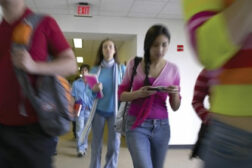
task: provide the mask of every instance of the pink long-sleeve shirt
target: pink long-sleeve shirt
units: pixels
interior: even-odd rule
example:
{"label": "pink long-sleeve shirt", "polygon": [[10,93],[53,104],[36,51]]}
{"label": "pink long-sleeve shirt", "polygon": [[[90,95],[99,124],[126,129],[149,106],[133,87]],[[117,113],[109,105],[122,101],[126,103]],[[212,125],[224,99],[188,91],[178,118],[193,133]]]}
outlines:
{"label": "pink long-sleeve shirt", "polygon": [[[135,116],[137,116],[140,111],[145,110],[149,110],[146,108],[151,108],[149,113],[147,117],[147,119],[161,119],[168,118],[168,114],[166,104],[166,100],[167,96],[170,96],[166,93],[162,92],[157,92],[157,93],[153,95],[146,98],[142,98],[133,100],[131,103],[128,113],[128,115]],[[151,82],[152,86],[166,86],[175,85],[179,86],[180,84],[180,79],[179,72],[177,66],[167,61],[166,65],[165,66],[157,78],[149,78],[150,82]],[[128,91],[130,86],[130,81],[132,73],[134,63],[134,59],[133,59],[131,60],[130,60],[127,66],[125,75],[122,83],[119,87],[119,88],[118,92],[119,98],[123,91]],[[144,86],[144,85],[145,74],[140,63],[137,68],[132,87],[132,91],[137,90]]]}

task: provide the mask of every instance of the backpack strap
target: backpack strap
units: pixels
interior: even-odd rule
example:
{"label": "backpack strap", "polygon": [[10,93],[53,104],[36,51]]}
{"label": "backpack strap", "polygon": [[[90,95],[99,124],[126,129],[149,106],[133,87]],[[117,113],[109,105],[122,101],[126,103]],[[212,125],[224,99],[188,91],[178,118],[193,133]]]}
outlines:
{"label": "backpack strap", "polygon": [[132,88],[133,83],[134,79],[135,76],[137,72],[136,71],[137,68],[139,63],[141,62],[142,58],[141,57],[137,57],[137,55],[134,59],[134,64],[132,73],[130,83],[130,89],[129,90],[133,89]]}
{"label": "backpack strap", "polygon": [[[27,50],[29,50],[31,46],[34,33],[39,24],[44,17],[43,15],[33,13],[25,17],[21,23],[17,25],[16,29],[14,30],[14,35],[18,35],[17,37],[12,37],[13,39],[11,46],[13,51],[14,48],[23,48]],[[22,70],[15,67],[14,66],[14,70],[17,78],[22,90],[22,98],[21,103],[19,106],[20,114],[24,116],[28,116],[24,105],[25,97],[31,98],[31,95],[35,95],[35,93],[33,89],[28,76],[27,73]],[[23,36],[21,35],[25,32],[22,28],[22,30],[15,30],[21,28],[19,27],[17,27],[21,24],[24,24],[28,26],[30,31],[31,31],[30,34],[27,34]],[[16,34],[15,34],[16,32],[15,31],[21,31]],[[24,43],[26,41],[29,43]]]}
{"label": "backpack strap", "polygon": [[38,26],[41,22],[45,16],[46,15],[32,13],[32,14],[29,15],[23,19],[22,23],[26,24],[26,25],[30,26],[32,31],[30,35],[28,44],[20,44],[20,43],[18,44],[14,42],[12,44],[12,49],[13,47],[16,48],[14,47],[20,48],[24,48],[28,50],[30,49],[32,42],[32,38],[33,40],[34,33]]}

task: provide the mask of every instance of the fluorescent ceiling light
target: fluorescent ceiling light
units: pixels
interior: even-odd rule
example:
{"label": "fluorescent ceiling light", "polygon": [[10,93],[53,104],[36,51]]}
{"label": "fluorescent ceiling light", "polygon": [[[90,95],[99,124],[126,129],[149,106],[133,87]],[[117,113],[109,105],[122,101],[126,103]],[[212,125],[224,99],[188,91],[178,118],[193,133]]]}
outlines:
{"label": "fluorescent ceiling light", "polygon": [[83,63],[84,61],[83,57],[79,56],[77,56],[77,63]]}
{"label": "fluorescent ceiling light", "polygon": [[74,38],[73,40],[74,44],[74,47],[77,48],[82,48],[82,39],[78,38]]}

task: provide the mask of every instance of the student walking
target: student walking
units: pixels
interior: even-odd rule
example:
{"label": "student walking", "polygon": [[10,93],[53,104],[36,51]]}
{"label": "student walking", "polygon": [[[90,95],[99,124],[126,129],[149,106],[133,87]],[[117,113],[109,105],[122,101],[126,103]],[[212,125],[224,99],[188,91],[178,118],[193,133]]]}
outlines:
{"label": "student walking", "polygon": [[98,78],[102,86],[103,98],[99,99],[96,110],[94,118],[92,124],[92,132],[91,157],[90,168],[101,168],[101,156],[103,141],[103,134],[104,130],[105,122],[107,122],[108,128],[108,142],[107,147],[106,162],[104,168],[116,168],[117,166],[119,152],[120,146],[120,134],[116,133],[114,129],[115,118],[117,111],[118,107],[117,102],[118,104],[117,92],[118,86],[122,80],[122,76],[124,75],[125,67],[124,65],[119,65],[117,53],[117,49],[115,44],[111,39],[106,39],[101,42],[99,47],[97,55],[96,66],[92,69],[90,73],[98,74],[96,73],[99,72],[99,76]]}
{"label": "student walking", "polygon": [[86,153],[88,146],[88,135],[82,144],[80,137],[83,130],[86,124],[89,117],[90,111],[92,107],[93,102],[96,96],[96,94],[92,93],[92,90],[85,80],[85,75],[88,75],[90,66],[86,64],[82,64],[80,68],[80,71],[82,75],[82,77],[74,81],[72,87],[72,95],[74,98],[76,103],[80,104],[81,106],[81,108],[79,116],[76,117],[76,138],[77,152],[77,156],[80,157],[84,156]]}
{"label": "student walking", "polygon": [[170,42],[170,34],[165,26],[161,25],[154,25],[147,31],[144,42],[144,55],[143,59],[138,66],[136,70],[136,74],[133,81],[132,91],[128,92],[130,86],[130,82],[134,61],[133,59],[128,63],[125,76],[122,83],[119,88],[120,101],[132,101],[128,111],[126,130],[126,139],[133,163],[134,167],[139,168],[162,168],[164,163],[170,137],[170,129],[166,104],[167,97],[169,97],[169,104],[174,111],[178,110],[180,105],[180,94],[179,96],[180,88],[180,78],[177,66],[170,62],[165,60],[164,57],[167,53]]}
{"label": "student walking", "polygon": [[[22,89],[18,82],[14,69],[15,67],[25,71],[29,76],[32,83],[35,84],[36,80],[36,75],[60,75],[65,76],[74,74],[77,69],[75,58],[73,52],[63,35],[57,23],[52,17],[46,16],[42,20],[37,27],[33,35],[31,46],[29,50],[17,48],[13,50],[11,48],[13,31],[24,19],[30,15],[34,14],[30,9],[25,6],[24,0],[0,0],[0,6],[2,7],[3,15],[3,19],[0,23],[0,75],[1,77],[0,88],[0,167],[6,168],[10,167],[15,168],[52,168],[52,156],[55,151],[55,137],[50,136],[44,132],[39,124],[35,109],[32,106],[28,99],[23,97]],[[48,51],[54,58],[51,62],[47,62],[48,58]],[[26,114],[22,113],[25,109]]]}

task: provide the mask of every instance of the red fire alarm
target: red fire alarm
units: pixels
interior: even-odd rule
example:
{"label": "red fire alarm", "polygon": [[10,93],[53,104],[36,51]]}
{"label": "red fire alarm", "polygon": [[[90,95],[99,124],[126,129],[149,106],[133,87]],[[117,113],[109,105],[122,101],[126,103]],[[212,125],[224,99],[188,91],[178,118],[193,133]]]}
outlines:
{"label": "red fire alarm", "polygon": [[91,17],[90,10],[90,5],[88,3],[84,2],[85,3],[81,2],[79,3],[77,3],[76,8],[76,16],[89,17]]}
{"label": "red fire alarm", "polygon": [[177,52],[180,52],[184,51],[184,45],[177,45]]}

